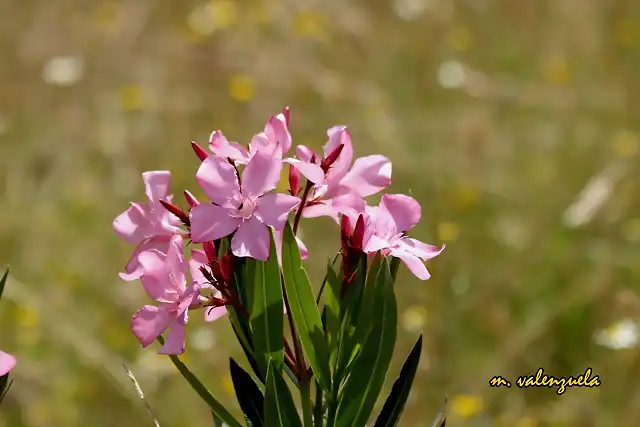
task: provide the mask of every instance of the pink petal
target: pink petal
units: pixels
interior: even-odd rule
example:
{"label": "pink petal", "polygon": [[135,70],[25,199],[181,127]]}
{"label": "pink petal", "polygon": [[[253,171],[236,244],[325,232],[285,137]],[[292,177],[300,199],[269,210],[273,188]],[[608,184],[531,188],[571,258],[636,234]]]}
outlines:
{"label": "pink petal", "polygon": [[164,345],[159,349],[158,354],[179,355],[184,353],[186,346],[186,321],[177,321],[172,324],[168,334],[167,334]]}
{"label": "pink petal", "polygon": [[304,207],[302,216],[305,218],[313,218],[325,216],[328,216],[334,219],[335,222],[339,221],[337,212],[332,206],[330,201],[322,201],[315,204],[308,206]]}
{"label": "pink petal", "polygon": [[365,212],[366,203],[362,197],[353,193],[333,197],[330,201],[331,208],[338,213],[347,215],[352,219],[354,224],[359,214]]}
{"label": "pink petal", "polygon": [[147,219],[150,214],[148,204],[142,204],[132,203],[130,208],[123,213],[119,215],[114,219],[113,224],[114,231],[129,244],[137,244],[146,238],[151,236],[153,229],[153,224]]}
{"label": "pink petal", "polygon": [[301,258],[302,260],[306,260],[309,256],[309,252],[306,246],[302,240],[298,237],[296,236],[295,238],[300,250]]}
{"label": "pink petal", "polygon": [[237,196],[240,189],[235,168],[225,159],[214,156],[210,156],[202,162],[196,174],[196,178],[202,188],[211,201],[222,206],[229,206],[230,200]]}
{"label": "pink petal", "polygon": [[7,374],[12,370],[16,363],[16,358],[11,355],[7,353],[0,351],[0,377],[1,377]]}
{"label": "pink petal", "polygon": [[304,162],[311,163],[311,159],[315,156],[316,163],[319,164],[321,159],[319,155],[317,155],[314,151],[307,147],[303,145],[298,145],[296,148],[296,154],[297,158]]}
{"label": "pink petal", "polygon": [[257,134],[253,136],[251,141],[249,145],[250,149],[250,159],[257,152],[261,150],[269,148],[274,146],[274,144],[271,144],[266,134],[262,132]]}
{"label": "pink petal", "polygon": [[348,172],[353,160],[354,152],[351,140],[350,135],[345,126],[336,126],[329,129],[327,133],[329,137],[329,141],[324,147],[324,156],[327,156],[342,144],[343,148],[335,162],[330,167],[326,175],[326,181],[333,182],[333,181],[337,182],[343,178]]}
{"label": "pink petal", "polygon": [[281,159],[276,156],[277,147],[273,146],[268,148],[259,150],[251,159],[243,171],[242,176],[242,195],[252,198],[256,198],[273,189],[276,185],[280,178],[283,165]]}
{"label": "pink petal", "polygon": [[245,164],[249,159],[249,151],[241,145],[237,143],[230,143],[226,138],[221,131],[217,130],[210,135],[210,141],[209,145],[212,152],[213,152],[218,156],[224,158],[230,158],[239,163]]}
{"label": "pink petal", "polygon": [[236,211],[235,210],[210,204],[200,204],[191,210],[190,214],[191,230],[191,238],[194,243],[201,243],[216,240],[226,236],[235,231],[242,221],[240,218],[232,217],[229,214]]}
{"label": "pink petal", "polygon": [[169,274],[170,273],[169,266],[167,262],[167,256],[159,251],[151,249],[140,254],[139,260],[143,273],[140,279],[146,293],[152,298],[160,302],[176,302],[178,299],[178,290],[173,287]]}
{"label": "pink petal", "polygon": [[366,253],[373,253],[377,252],[382,249],[389,248],[389,243],[387,240],[375,235],[371,235],[364,245],[363,251]]}
{"label": "pink petal", "polygon": [[186,289],[186,273],[188,265],[185,260],[183,253],[183,241],[181,236],[174,236],[171,240],[168,252],[166,257],[169,270],[172,277],[171,280],[176,290],[181,293]]}
{"label": "pink petal", "polygon": [[397,227],[397,232],[403,232],[415,226],[419,221],[421,217],[421,205],[414,199],[412,197],[401,194],[383,194],[380,204],[380,208],[386,210],[393,219]]}
{"label": "pink petal", "polygon": [[444,244],[440,249],[436,246],[427,244],[413,238],[403,237],[400,241],[400,247],[404,250],[424,260],[432,259],[439,255],[446,247]]}
{"label": "pink petal", "polygon": [[149,200],[153,202],[158,202],[159,200],[164,199],[168,196],[171,176],[171,172],[167,171],[149,171],[142,174],[146,190],[146,194]]}
{"label": "pink petal", "polygon": [[134,334],[139,340],[144,347],[149,345],[168,328],[171,323],[175,321],[175,317],[167,310],[163,310],[155,306],[145,305],[132,317],[131,327]]}
{"label": "pink petal", "polygon": [[270,193],[259,198],[256,214],[262,222],[272,227],[277,230],[282,230],[286,222],[291,211],[299,205],[300,199],[297,197],[279,193]]}
{"label": "pink petal", "polygon": [[412,273],[418,278],[422,280],[427,280],[431,277],[426,267],[421,259],[414,255],[408,252],[402,250],[392,249],[390,254],[402,260],[407,266]]}
{"label": "pink petal", "polygon": [[289,151],[292,144],[292,139],[288,129],[285,116],[281,113],[276,116],[271,116],[265,128],[265,133],[270,142],[279,144],[283,154]]}
{"label": "pink petal", "polygon": [[268,227],[254,216],[240,225],[232,240],[231,245],[233,254],[239,257],[249,257],[264,261],[268,260],[270,249],[270,240]]}
{"label": "pink petal", "polygon": [[292,158],[282,160],[296,167],[300,172],[304,176],[310,181],[315,184],[320,184],[324,181],[325,177],[325,173],[321,167],[315,164],[307,162]]}
{"label": "pink petal", "polygon": [[340,182],[340,184],[349,188],[360,196],[365,197],[375,194],[387,187],[391,184],[391,177],[392,167],[391,163],[386,157],[379,155],[372,155],[356,159],[351,169]]}
{"label": "pink petal", "polygon": [[157,236],[145,240],[136,247],[130,259],[125,267],[125,272],[119,274],[123,280],[130,281],[138,279],[144,272],[144,271],[138,259],[141,253],[151,249],[155,249],[164,254],[168,251],[170,236]]}
{"label": "pink petal", "polygon": [[210,322],[212,322],[224,316],[229,313],[228,312],[226,306],[223,306],[219,307],[205,307],[204,312],[205,310],[205,321]]}
{"label": "pink petal", "polygon": [[191,277],[192,280],[197,283],[202,287],[207,285],[207,279],[205,278],[200,270],[200,266],[205,266],[208,262],[206,254],[203,250],[199,250],[193,249],[191,252],[191,258],[188,263]]}

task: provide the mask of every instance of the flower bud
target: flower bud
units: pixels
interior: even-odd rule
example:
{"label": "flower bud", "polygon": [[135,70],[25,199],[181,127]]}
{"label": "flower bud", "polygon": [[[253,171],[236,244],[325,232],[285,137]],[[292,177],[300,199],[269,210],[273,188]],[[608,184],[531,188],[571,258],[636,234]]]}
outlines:
{"label": "flower bud", "polygon": [[331,166],[338,158],[344,148],[344,144],[340,144],[337,148],[335,148],[332,152],[328,154],[326,158],[322,160],[321,165],[321,167],[325,173],[328,171]]}
{"label": "flower bud", "polygon": [[215,262],[217,258],[216,257],[216,249],[214,243],[211,241],[207,242],[204,242],[203,245],[204,251],[207,257],[208,262],[211,263]]}
{"label": "flower bud", "polygon": [[357,220],[356,225],[351,238],[351,246],[355,249],[362,250],[365,227],[364,215],[360,214]]}
{"label": "flower bud", "polygon": [[221,258],[220,263],[221,275],[225,282],[230,282],[232,277],[233,277],[233,273],[234,255],[230,253],[225,255]]}
{"label": "flower bud", "polygon": [[192,149],[193,149],[195,153],[201,161],[203,161],[208,158],[209,154],[197,143],[195,141],[191,141]]}
{"label": "flower bud", "polygon": [[299,170],[292,165],[290,165],[289,170],[289,178],[290,194],[297,197],[299,193],[300,189],[300,174]]}
{"label": "flower bud", "polygon": [[190,207],[190,208],[194,208],[194,207],[199,205],[200,204],[198,200],[187,190],[185,190],[184,193],[185,198]]}
{"label": "flower bud", "polygon": [[189,215],[185,213],[182,209],[170,203],[160,200],[160,204],[168,211],[172,214],[179,218],[186,226],[190,226],[190,224]]}

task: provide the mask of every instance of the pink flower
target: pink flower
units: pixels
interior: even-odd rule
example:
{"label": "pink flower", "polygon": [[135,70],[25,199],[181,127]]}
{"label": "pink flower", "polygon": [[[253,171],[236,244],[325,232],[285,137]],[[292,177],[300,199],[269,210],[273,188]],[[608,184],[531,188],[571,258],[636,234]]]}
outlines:
{"label": "pink flower", "polygon": [[16,363],[16,358],[11,355],[7,353],[0,351],[0,377],[1,377],[7,374],[12,370]]}
{"label": "pink flower", "polygon": [[421,217],[421,206],[416,200],[408,196],[399,194],[394,195],[384,194],[378,207],[367,207],[366,213],[369,218],[372,229],[366,238],[363,251],[370,254],[381,250],[381,255],[390,255],[401,259],[415,276],[422,280],[430,279],[430,275],[423,262],[433,258],[440,254],[446,246],[439,248],[424,243],[404,235],[405,232],[415,226]]}
{"label": "pink flower", "polygon": [[323,157],[304,146],[298,146],[296,150],[297,159],[284,159],[314,184],[310,192],[308,201],[305,205],[303,212],[305,218],[324,216],[331,216],[337,223],[339,213],[350,215],[364,210],[364,202],[362,198],[375,194],[391,184],[391,163],[385,156],[373,155],[356,159],[352,166],[354,153],[349,132],[345,126],[336,126],[329,129],[327,133],[329,140],[323,148]]}
{"label": "pink flower", "polygon": [[242,175],[242,185],[240,184],[235,167],[222,158],[211,156],[204,161],[195,176],[204,191],[214,204],[203,203],[193,208],[190,213],[192,241],[196,243],[216,240],[235,232],[231,244],[233,254],[239,257],[251,257],[262,260],[269,259],[270,239],[267,225],[277,230],[282,230],[290,212],[299,204],[300,200],[296,197],[284,194],[266,193],[274,189],[280,177],[282,162],[276,155],[278,147],[274,145],[257,151],[244,169]]}
{"label": "pink flower", "polygon": [[220,130],[214,131],[210,137],[209,144],[211,150],[217,157],[228,158],[232,159],[237,164],[247,164],[257,152],[271,146],[279,145],[280,149],[277,155],[281,157],[285,153],[289,151],[292,143],[292,139],[288,129],[288,119],[289,111],[287,107],[283,113],[270,117],[264,131],[258,134],[253,137],[248,149],[241,145],[235,142],[229,142]]}
{"label": "pink flower", "polygon": [[144,347],[149,345],[168,328],[170,328],[166,341],[159,351],[160,354],[182,354],[185,349],[185,329],[188,319],[187,311],[191,308],[198,308],[200,304],[200,285],[194,282],[188,285],[186,274],[188,267],[183,255],[183,242],[182,237],[177,235],[171,238],[169,249],[166,255],[159,251],[151,249],[140,254],[140,261],[145,267],[145,274],[140,278],[147,295],[161,303],[157,306],[146,305],[133,316],[131,324],[132,331]]}
{"label": "pink flower", "polygon": [[179,226],[180,220],[169,212],[161,205],[160,200],[170,202],[172,197],[168,194],[171,174],[167,171],[150,171],[142,174],[146,189],[146,194],[150,202],[145,203],[132,203],[129,209],[117,217],[113,222],[113,228],[117,234],[129,243],[138,245],[125,268],[125,273],[119,274],[123,280],[135,280],[143,274],[138,258],[140,254],[149,249],[156,249],[166,253],[171,236],[181,233]]}
{"label": "pink flower", "polygon": [[[189,261],[189,269],[193,282],[199,285],[201,289],[208,289],[212,291],[212,296],[223,300],[223,296],[220,291],[216,290],[214,286],[210,284],[201,272],[200,268],[207,265],[208,261],[205,251],[201,250],[191,250],[191,258]],[[210,322],[214,321],[222,317],[228,313],[226,306],[221,306],[217,307],[205,307],[205,321]]]}

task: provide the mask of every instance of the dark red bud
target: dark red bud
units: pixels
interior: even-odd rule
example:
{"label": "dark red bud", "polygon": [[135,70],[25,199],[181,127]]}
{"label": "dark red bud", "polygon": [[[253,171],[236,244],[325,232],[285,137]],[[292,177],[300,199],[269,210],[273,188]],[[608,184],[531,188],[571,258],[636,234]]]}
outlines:
{"label": "dark red bud", "polygon": [[216,279],[214,277],[205,266],[200,266],[199,269],[207,281],[208,281],[212,284],[216,283]]}
{"label": "dark red bud", "polygon": [[228,304],[225,300],[215,297],[211,297],[211,301],[213,302],[214,306],[215,307],[219,307],[224,306]]}
{"label": "dark red bud", "polygon": [[204,250],[207,257],[208,262],[211,263],[216,261],[216,249],[214,244],[212,240],[208,242],[204,242],[203,245]]}
{"label": "dark red bud", "polygon": [[179,218],[185,225],[189,226],[190,224],[189,215],[185,213],[182,209],[170,203],[161,200],[160,202],[164,208],[172,214]]}
{"label": "dark red bud", "polygon": [[234,255],[230,253],[223,256],[220,261],[220,265],[222,276],[226,282],[230,282],[233,274]]}
{"label": "dark red bud", "polygon": [[185,190],[184,193],[185,198],[190,207],[190,208],[194,208],[194,207],[199,205],[199,202],[189,191]]}
{"label": "dark red bud", "polygon": [[325,172],[326,173],[334,162],[336,161],[344,148],[344,144],[340,144],[337,148],[332,151],[321,163],[321,167]]}
{"label": "dark red bud", "polygon": [[193,140],[191,143],[193,149],[195,153],[201,161],[203,161],[208,158],[209,154],[197,143]]}
{"label": "dark red bud", "polygon": [[283,111],[283,117],[284,115],[286,125],[289,126],[290,118],[290,109],[287,105]]}
{"label": "dark red bud", "polygon": [[351,244],[353,248],[362,250],[365,227],[364,216],[360,214],[357,221],[351,240]]}
{"label": "dark red bud", "polygon": [[289,170],[289,181],[290,191],[291,195],[297,197],[300,190],[300,174],[299,170],[292,165],[290,165]]}

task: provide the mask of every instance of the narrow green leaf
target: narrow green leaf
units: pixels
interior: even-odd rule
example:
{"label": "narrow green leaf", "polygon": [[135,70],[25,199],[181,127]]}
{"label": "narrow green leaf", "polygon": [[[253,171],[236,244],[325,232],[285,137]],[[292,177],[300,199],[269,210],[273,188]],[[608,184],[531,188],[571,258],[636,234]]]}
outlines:
{"label": "narrow green leaf", "polygon": [[284,230],[282,249],[282,257],[284,284],[295,325],[303,348],[307,356],[312,369],[319,383],[324,389],[329,390],[331,380],[330,376],[328,350],[326,344],[320,315],[315,300],[312,287],[307,274],[303,267],[298,245],[290,224],[287,223]]}
{"label": "narrow green leaf", "polygon": [[394,350],[397,332],[397,308],[389,264],[389,260],[385,258],[376,278],[373,310],[376,315],[372,317],[372,327],[358,356],[355,360],[349,376],[341,393],[335,422],[337,427],[364,427],[371,413],[382,388]]}
{"label": "narrow green leaf", "polygon": [[324,418],[323,395],[323,390],[320,386],[316,380],[315,383],[315,393],[314,414],[313,416],[314,420],[314,427],[323,427],[324,423]]}
{"label": "narrow green leaf", "polygon": [[390,266],[392,278],[395,284],[395,282],[400,264],[400,260],[401,259],[393,257],[395,258],[392,258]]}
{"label": "narrow green leaf", "polygon": [[267,370],[267,380],[264,403],[264,425],[270,427],[303,427],[293,399],[289,389],[280,374],[276,372],[272,362],[270,360]]}
{"label": "narrow green leaf", "polygon": [[250,267],[255,267],[255,263],[248,262],[253,259],[247,258],[236,258],[235,261],[234,270],[235,286],[239,296],[241,305],[248,308],[252,307],[253,289],[254,278],[253,274],[254,272]]}
{"label": "narrow green leaf", "polygon": [[250,322],[252,333],[252,340],[254,347],[254,355],[262,371],[266,373],[269,358],[273,360],[274,368],[278,373],[282,372],[284,361],[283,340],[284,332],[283,297],[280,270],[277,259],[274,239],[271,230],[271,255],[268,261],[262,261],[251,259],[246,261],[255,266],[248,268],[254,270],[253,292]]}
{"label": "narrow green leaf", "polygon": [[0,301],[2,296],[7,279],[9,272],[10,269],[8,265],[3,276],[0,280]]}
{"label": "narrow green leaf", "polygon": [[211,410],[214,427],[223,427],[223,421],[218,417],[214,411],[212,411]]}
{"label": "narrow green leaf", "polygon": [[422,347],[422,334],[420,336],[407,358],[402,367],[399,376],[394,383],[382,409],[375,423],[374,427],[396,427],[399,422],[412,386],[420,358]]}
{"label": "narrow green leaf", "polygon": [[448,399],[445,397],[443,404],[439,412],[433,421],[431,427],[445,427],[446,425],[446,418],[445,414],[446,410],[447,402]]}
{"label": "narrow green leaf", "polygon": [[[243,427],[231,414],[208,390],[201,382],[176,355],[170,355],[170,359],[174,365],[190,385],[193,389],[210,408],[221,419],[230,427]],[[164,345],[164,338],[160,335],[157,340],[159,341],[161,345]]]}
{"label": "narrow green leaf", "polygon": [[235,325],[232,322],[232,328],[241,346],[246,357],[248,362],[257,378],[264,384],[265,382],[265,376],[260,370],[256,361],[253,355],[253,350],[246,345],[243,339],[241,339]]}
{"label": "narrow green leaf", "polygon": [[230,361],[230,372],[236,396],[239,404],[243,412],[252,425],[256,427],[260,427],[264,425],[263,415],[264,401],[264,397],[260,389],[255,383],[249,374],[245,371],[231,358]]}
{"label": "narrow green leaf", "polygon": [[327,331],[327,342],[329,353],[330,363],[333,365],[337,356],[341,328],[340,315],[340,287],[341,281],[330,260],[327,265],[326,282],[328,285],[325,292],[325,306],[323,312],[325,319],[323,325]]}

